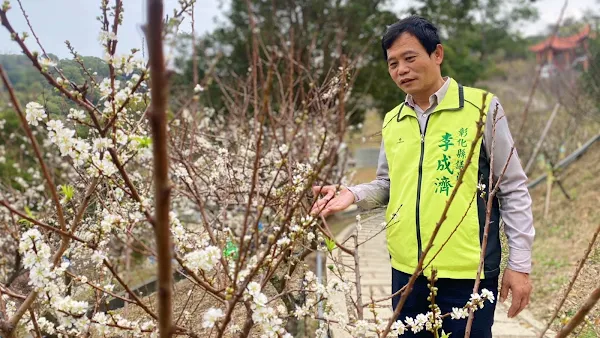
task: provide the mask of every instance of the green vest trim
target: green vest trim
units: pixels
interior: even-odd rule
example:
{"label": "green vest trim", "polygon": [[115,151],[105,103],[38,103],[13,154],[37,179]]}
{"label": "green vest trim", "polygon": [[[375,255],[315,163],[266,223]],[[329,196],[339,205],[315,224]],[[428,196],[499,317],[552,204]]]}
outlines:
{"label": "green vest trim", "polygon": [[[461,86],[452,79],[444,98],[428,118],[422,135],[415,111],[409,106],[403,103],[386,114],[382,131],[390,178],[390,198],[386,214],[388,225],[386,234],[392,267],[406,273],[413,273],[424,248],[427,244],[457,181],[460,169],[467,165],[465,161],[476,134],[481,109],[474,103],[482,102],[483,90]],[[477,273],[481,249],[480,242],[481,218],[478,211],[477,188],[480,178],[479,166],[482,138],[475,145],[472,161],[468,166],[462,183],[434,241],[433,247],[424,261],[429,266],[423,273],[429,276],[432,267],[436,269],[439,278],[474,279]],[[484,110],[486,114],[493,95],[488,93]],[[441,252],[431,260],[447,239],[448,240]],[[482,178],[485,184],[489,180],[487,176]],[[481,277],[487,277],[484,270]]]}

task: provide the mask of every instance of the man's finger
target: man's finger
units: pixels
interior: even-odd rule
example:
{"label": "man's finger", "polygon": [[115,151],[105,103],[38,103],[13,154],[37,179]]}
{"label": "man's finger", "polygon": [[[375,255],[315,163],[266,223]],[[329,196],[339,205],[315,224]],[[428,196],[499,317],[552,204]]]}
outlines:
{"label": "man's finger", "polygon": [[319,214],[323,209],[325,205],[325,201],[322,200],[324,199],[319,199],[314,205],[311,211],[311,213],[315,214]]}
{"label": "man's finger", "polygon": [[510,287],[510,286],[506,279],[507,278],[503,278],[500,292],[500,302],[503,304],[508,296],[508,294]]}
{"label": "man's finger", "polygon": [[326,216],[323,212],[333,196],[333,193],[329,194],[329,192],[326,197],[319,199],[314,205],[311,211],[311,214],[315,215],[319,215]]}
{"label": "man's finger", "polygon": [[312,190],[314,197],[318,197],[318,195],[322,192],[323,188],[322,186],[314,186],[313,185]]}
{"label": "man's finger", "polygon": [[529,298],[528,296],[524,296],[521,301],[519,307],[514,315],[515,316],[522,312],[529,303]]}
{"label": "man's finger", "polygon": [[519,313],[522,308],[521,309],[521,304],[524,300],[524,295],[520,292],[514,292],[513,290],[512,295],[512,302],[510,307],[508,311],[508,317],[511,318],[515,316]]}

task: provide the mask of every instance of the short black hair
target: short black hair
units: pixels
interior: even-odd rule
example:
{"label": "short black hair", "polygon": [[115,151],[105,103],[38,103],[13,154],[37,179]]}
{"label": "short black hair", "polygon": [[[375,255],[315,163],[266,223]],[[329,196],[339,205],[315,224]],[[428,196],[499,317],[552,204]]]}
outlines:
{"label": "short black hair", "polygon": [[409,33],[418,39],[429,55],[431,55],[436,49],[437,45],[441,43],[438,33],[438,29],[431,22],[420,16],[416,15],[412,15],[400,20],[392,25],[388,26],[382,38],[382,46],[384,58],[387,61],[388,56],[387,51],[398,38],[404,33]]}

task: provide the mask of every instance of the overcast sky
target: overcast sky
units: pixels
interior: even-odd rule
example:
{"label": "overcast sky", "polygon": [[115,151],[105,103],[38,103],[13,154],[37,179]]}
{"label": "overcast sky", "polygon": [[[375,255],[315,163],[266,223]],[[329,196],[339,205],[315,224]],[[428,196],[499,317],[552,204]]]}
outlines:
{"label": "overcast sky", "polygon": [[[61,57],[68,57],[69,53],[63,41],[68,39],[81,55],[89,55],[102,56],[102,50],[97,40],[100,24],[95,18],[99,13],[99,0],[21,0],[34,28],[47,52],[56,54]],[[140,48],[142,43],[142,33],[140,27],[145,21],[145,0],[124,0],[125,11],[123,24],[119,30],[118,49],[122,52],[128,51],[132,48]],[[227,9],[228,0],[197,0],[195,10],[196,23],[195,28],[198,33],[204,33],[211,30],[224,20],[222,12]],[[523,26],[520,30],[526,35],[538,33],[550,24],[555,23],[558,17],[564,0],[537,0],[536,5],[540,11],[540,21]],[[567,16],[580,17],[587,9],[599,7],[596,0],[571,0],[566,13]],[[29,31],[16,1],[11,1],[13,8],[8,14],[8,18],[17,32]],[[7,53],[20,53],[18,47],[10,38],[5,28],[0,26],[0,54]],[[394,10],[400,12],[411,4],[410,0],[395,1]],[[171,13],[173,8],[177,5],[177,0],[165,0],[166,13]],[[190,31],[190,22],[186,21],[181,27],[185,30]],[[34,40],[30,38],[26,41],[32,49],[37,50],[34,46]]]}

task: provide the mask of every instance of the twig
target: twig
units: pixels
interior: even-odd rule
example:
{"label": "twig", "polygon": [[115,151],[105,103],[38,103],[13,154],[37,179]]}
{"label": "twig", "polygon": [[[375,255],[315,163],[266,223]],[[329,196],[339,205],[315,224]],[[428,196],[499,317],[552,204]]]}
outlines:
{"label": "twig", "polygon": [[[89,281],[87,281],[83,283],[86,284],[96,290],[109,295],[115,298],[122,300],[127,303],[131,303],[136,304],[136,302],[130,299],[122,297],[114,293],[94,284]],[[65,273],[69,276],[74,279],[80,278],[76,275],[66,270]]]}
{"label": "twig", "polygon": [[[432,268],[429,284],[430,284],[430,304],[429,306],[433,315],[434,319],[435,317],[437,305],[435,302],[435,297],[437,293],[436,291],[435,284],[436,280],[437,282],[437,270],[434,268]],[[435,338],[439,338],[439,334],[438,330],[435,326],[433,329],[434,336]]]}
{"label": "twig", "polygon": [[578,277],[580,272],[585,264],[590,254],[593,249],[599,234],[600,234],[600,224],[599,224],[588,245],[588,246],[573,275],[562,298],[553,313],[553,314],[542,331],[538,336],[538,337],[542,338],[547,331],[550,327],[552,323],[557,317],[560,310],[564,304]]}
{"label": "twig", "polygon": [[124,288],[127,293],[136,304],[155,320],[159,319],[157,315],[153,312],[152,312],[150,308],[142,302],[142,301],[128,285],[119,275],[114,267],[107,259],[103,259],[103,265],[108,268],[111,273],[115,278],[120,285]]}
{"label": "twig", "polygon": [[558,111],[559,111],[560,105],[561,104],[557,103],[554,108],[549,119],[548,120],[544,129],[534,149],[533,153],[530,158],[524,170],[526,175],[527,174],[528,174],[532,165],[534,162],[538,152],[551,126],[553,121],[556,116]]}
{"label": "twig", "polygon": [[586,315],[593,308],[600,298],[600,286],[598,286],[589,296],[584,304],[573,317],[568,323],[556,336],[556,338],[561,338],[566,337],[584,320]]}
{"label": "twig", "polygon": [[353,234],[355,246],[354,252],[355,270],[356,285],[357,295],[356,306],[358,319],[361,320],[363,319],[362,293],[361,286],[361,278],[359,261],[358,240],[358,234]]}
{"label": "twig", "polygon": [[163,48],[163,0],[149,0],[147,8],[148,23],[146,27],[148,45],[150,69],[152,81],[151,90],[152,107],[149,118],[153,136],[155,203],[154,229],[156,237],[158,268],[158,326],[160,338],[170,338],[173,332],[172,321],[172,277],[171,254],[172,249],[169,219],[171,186],[169,181],[168,146],[166,111],[167,107],[168,85]]}
{"label": "twig", "polygon": [[18,294],[10,290],[4,286],[0,284],[0,295],[3,294],[5,294],[13,298],[19,299],[22,300],[26,299],[26,296]]}
{"label": "twig", "polygon": [[[76,236],[71,233],[49,225],[41,222],[32,218],[21,212],[12,207],[9,203],[3,200],[0,200],[0,205],[4,206],[7,209],[12,213],[38,226],[47,230],[55,232],[61,235],[85,244],[89,244],[86,241]],[[88,245],[89,247],[93,248],[92,246]]]}
{"label": "twig", "polygon": [[[479,263],[473,289],[473,293],[478,293],[486,253],[489,230],[491,218],[491,213],[494,200],[500,182],[503,177],[512,156],[514,150],[514,146],[512,147],[508,158],[505,164],[502,172],[495,186],[493,178],[494,159],[495,137],[497,121],[497,115],[499,106],[497,103],[492,116],[493,123],[490,157],[490,173],[488,179],[488,185],[489,193],[487,197],[485,223],[483,237],[481,245]],[[464,337],[469,338],[471,333],[471,330],[474,318],[474,313],[473,309],[469,308],[469,314]]]}

